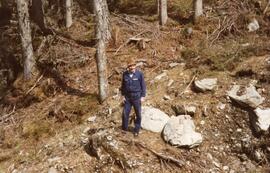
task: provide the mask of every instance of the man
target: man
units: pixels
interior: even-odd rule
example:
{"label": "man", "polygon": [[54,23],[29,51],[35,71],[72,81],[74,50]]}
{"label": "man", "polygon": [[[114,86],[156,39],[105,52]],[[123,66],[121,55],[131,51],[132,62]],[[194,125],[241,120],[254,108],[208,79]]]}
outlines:
{"label": "man", "polygon": [[136,114],[135,125],[134,132],[133,130],[134,136],[138,136],[141,126],[141,102],[143,102],[146,94],[146,87],[144,79],[144,76],[142,72],[136,69],[136,64],[134,60],[133,59],[128,62],[127,69],[123,74],[122,81],[121,90],[121,94],[125,97],[123,98],[124,102],[124,105],[122,121],[122,130],[127,131],[128,129],[128,125],[130,112],[133,105]]}

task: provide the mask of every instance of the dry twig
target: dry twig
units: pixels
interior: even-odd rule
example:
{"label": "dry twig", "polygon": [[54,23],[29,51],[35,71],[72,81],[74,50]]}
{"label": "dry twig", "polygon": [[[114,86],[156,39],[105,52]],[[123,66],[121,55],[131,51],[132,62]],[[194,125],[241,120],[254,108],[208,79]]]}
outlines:
{"label": "dry twig", "polygon": [[13,114],[15,113],[15,110],[16,106],[13,106],[13,110],[9,113],[0,117],[0,122],[2,122],[6,120],[8,118]]}
{"label": "dry twig", "polygon": [[196,77],[196,75],[194,75],[192,79],[185,89],[180,93],[180,97],[183,93],[187,92],[186,91],[190,86],[192,84]]}
{"label": "dry twig", "polygon": [[[160,159],[163,160],[170,162],[174,164],[179,167],[182,167],[184,164],[185,163],[181,160],[179,160],[170,156],[166,156],[162,154],[157,152],[141,143],[137,141],[132,141],[135,145],[139,147],[143,148],[151,152]],[[123,143],[124,142],[130,143],[131,141],[130,141],[122,139]]]}
{"label": "dry twig", "polygon": [[25,95],[28,95],[36,86],[39,81],[43,78],[43,73],[37,80],[33,86],[27,91]]}
{"label": "dry twig", "polygon": [[267,14],[266,13],[270,4],[270,0],[268,0],[268,2],[263,12],[263,14]]}
{"label": "dry twig", "polygon": [[113,15],[122,19],[126,22],[134,25],[138,26],[140,25],[135,22],[130,20],[115,13],[112,13]]}

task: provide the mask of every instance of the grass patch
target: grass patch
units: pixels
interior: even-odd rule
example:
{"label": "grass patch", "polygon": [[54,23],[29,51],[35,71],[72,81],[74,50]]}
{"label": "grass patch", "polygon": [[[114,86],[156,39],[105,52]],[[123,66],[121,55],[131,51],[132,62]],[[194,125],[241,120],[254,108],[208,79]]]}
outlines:
{"label": "grass patch", "polygon": [[51,136],[55,134],[53,127],[53,124],[51,122],[44,120],[35,120],[35,121],[28,123],[23,126],[23,129],[22,136],[26,138],[30,138],[33,139],[38,140],[43,137]]}

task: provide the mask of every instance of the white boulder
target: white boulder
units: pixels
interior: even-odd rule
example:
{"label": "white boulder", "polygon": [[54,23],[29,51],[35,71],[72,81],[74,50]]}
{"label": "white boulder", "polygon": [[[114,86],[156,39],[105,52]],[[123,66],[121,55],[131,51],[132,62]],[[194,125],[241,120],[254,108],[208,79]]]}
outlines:
{"label": "white boulder", "polygon": [[172,108],[176,114],[177,115],[187,115],[185,114],[193,116],[196,112],[196,106],[192,105],[188,105],[176,104],[178,105],[173,105],[171,106]]}
{"label": "white boulder", "polygon": [[215,86],[216,88],[217,82],[217,78],[205,78],[207,79],[197,80],[194,82],[196,88],[199,90],[204,92],[205,91],[210,91],[214,89]]}
{"label": "white boulder", "polygon": [[247,27],[249,32],[253,32],[259,29],[260,27],[258,21],[256,19],[252,19],[252,20],[248,25]]}
{"label": "white boulder", "polygon": [[270,108],[265,109],[257,108],[254,111],[254,112],[256,116],[255,121],[252,122],[254,127],[257,132],[266,131],[268,131],[270,124]]}
{"label": "white boulder", "polygon": [[162,111],[156,108],[145,106],[143,107],[142,108],[142,120],[141,125],[143,129],[148,130],[154,132],[160,133],[163,129],[165,125],[168,121],[170,119],[168,115]]}
{"label": "white boulder", "polygon": [[175,117],[171,117],[167,124],[166,124],[164,128],[163,133],[164,140],[168,142],[173,145],[178,146],[185,146],[191,148],[192,148],[199,145],[202,141],[202,135],[199,133],[195,132],[195,126],[193,121],[189,115],[182,115]]}
{"label": "white boulder", "polygon": [[234,85],[231,90],[227,92],[228,96],[233,100],[242,105],[246,105],[250,107],[255,109],[257,107],[265,100],[264,98],[260,96],[260,95],[256,90],[256,89],[253,85],[249,85],[251,86],[245,88],[245,93],[240,96],[236,93],[240,90],[240,86],[238,85]]}

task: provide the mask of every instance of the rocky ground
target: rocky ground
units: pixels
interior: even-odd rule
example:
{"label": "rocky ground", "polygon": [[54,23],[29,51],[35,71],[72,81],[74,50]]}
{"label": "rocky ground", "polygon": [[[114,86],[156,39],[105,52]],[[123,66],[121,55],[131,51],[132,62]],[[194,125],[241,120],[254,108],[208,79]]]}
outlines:
{"label": "rocky ground", "polygon": [[[0,118],[0,172],[47,172],[51,173],[60,172],[201,172],[227,172],[231,173],[262,172],[269,172],[269,162],[270,156],[268,127],[270,123],[268,119],[270,91],[269,78],[270,57],[268,56],[267,45],[268,35],[261,30],[237,37],[233,35],[223,35],[216,39],[215,30],[205,27],[206,23],[215,21],[202,21],[202,25],[192,27],[192,33],[187,35],[186,30],[189,26],[170,20],[168,26],[160,28],[154,16],[148,17],[144,16],[112,14],[113,40],[109,43],[107,52],[108,58],[108,69],[110,89],[110,96],[104,105],[100,105],[97,100],[97,87],[96,68],[94,58],[94,50],[87,39],[92,30],[92,26],[85,22],[90,17],[84,14],[76,19],[74,25],[62,35],[50,36],[35,39],[35,49],[40,48],[40,61],[43,70],[31,84],[25,84],[18,78],[13,85],[13,89],[3,95],[1,109],[4,118]],[[125,134],[121,130],[121,98],[118,90],[126,61],[131,57],[135,58],[139,69],[144,72],[147,85],[147,96],[144,111],[143,129],[137,138],[132,135],[133,122],[129,132]],[[139,44],[126,42],[130,37],[143,38],[151,41],[145,43],[145,47]],[[230,92],[234,85],[239,85],[241,89]],[[246,92],[245,87],[254,86]],[[208,36],[208,28],[212,35]],[[42,42],[46,43],[41,48]],[[185,114],[190,116],[180,116]]]}

